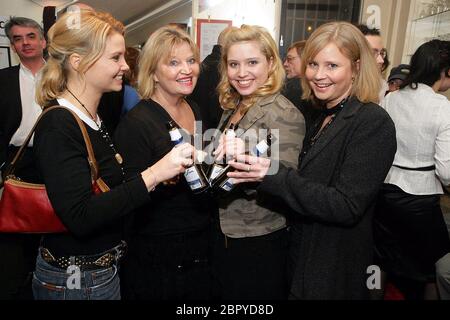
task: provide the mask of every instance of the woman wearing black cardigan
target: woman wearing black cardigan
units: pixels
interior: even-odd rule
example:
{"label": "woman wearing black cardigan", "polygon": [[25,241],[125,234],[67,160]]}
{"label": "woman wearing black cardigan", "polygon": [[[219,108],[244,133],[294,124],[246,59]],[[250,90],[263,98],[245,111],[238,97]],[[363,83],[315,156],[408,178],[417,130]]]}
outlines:
{"label": "woman wearing black cardigan", "polygon": [[[44,235],[39,249],[33,281],[33,292],[35,299],[44,300],[81,300],[120,299],[120,283],[118,273],[119,264],[125,253],[125,245],[122,235],[122,218],[132,213],[134,209],[154,199],[152,192],[159,183],[184,171],[184,166],[191,164],[192,146],[186,144],[174,149],[150,167],[145,168],[125,181],[122,165],[123,159],[111,140],[97,112],[99,100],[104,92],[119,91],[122,87],[122,78],[128,67],[124,59],[125,46],[123,24],[106,14],[84,10],[78,13],[63,15],[51,28],[48,35],[48,47],[49,57],[36,91],[38,103],[43,106],[58,104],[64,107],[49,111],[44,115],[35,132],[34,151],[38,168],[53,208],[67,229],[67,233]],[[99,168],[99,175],[109,187],[109,192],[97,194],[93,191],[90,165],[87,158],[87,149],[77,122],[69,109],[83,121],[90,139]],[[78,27],[68,28],[73,21],[78,21]]]}
{"label": "woman wearing black cardigan", "polygon": [[291,280],[290,299],[361,299],[368,298],[367,280],[370,275],[368,267],[372,264],[372,217],[377,192],[392,162],[396,147],[394,124],[385,111],[376,104],[379,88],[378,71],[371,51],[363,35],[351,24],[343,22],[334,22],[323,25],[314,32],[308,40],[303,55],[303,75],[302,84],[305,98],[314,99],[324,107],[322,115],[307,133],[299,159],[299,169],[281,167],[276,174],[269,172],[270,160],[241,155],[233,165],[240,172],[228,173],[238,183],[250,181],[261,181],[258,191],[280,199],[292,208],[295,217],[291,230],[289,273]]}
{"label": "woman wearing black cardigan", "polygon": [[[153,300],[184,299],[208,299],[210,292],[210,271],[208,258],[210,222],[214,208],[206,196],[193,194],[184,176],[180,176],[157,187],[154,193],[158,199],[139,208],[137,214],[128,221],[130,250],[123,269],[124,299],[148,299]],[[115,141],[123,153],[125,169],[127,177],[132,177],[143,169],[152,165],[174,145],[166,125],[169,121],[177,123],[185,139],[201,135],[202,131],[200,111],[197,105],[185,97],[191,94],[196,84],[199,73],[199,56],[197,47],[187,34],[178,28],[166,26],[155,31],[150,37],[143,48],[139,62],[138,89],[142,99],[122,120],[115,133]]]}

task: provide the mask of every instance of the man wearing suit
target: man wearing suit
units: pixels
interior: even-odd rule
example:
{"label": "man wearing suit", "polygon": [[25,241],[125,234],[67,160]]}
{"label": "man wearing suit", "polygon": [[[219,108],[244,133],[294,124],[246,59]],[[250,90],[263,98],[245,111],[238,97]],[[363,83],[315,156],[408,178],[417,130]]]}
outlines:
{"label": "man wearing suit", "polygon": [[[12,50],[17,53],[20,60],[20,65],[0,70],[0,136],[0,163],[3,176],[17,150],[23,143],[35,122],[42,111],[35,101],[35,86],[39,79],[40,72],[44,65],[43,53],[46,46],[43,29],[36,21],[22,17],[11,17],[5,26],[5,31],[10,41]],[[37,236],[17,234],[0,234],[0,299],[27,299],[32,297],[30,286],[35,257],[37,253]],[[26,181],[34,181],[36,177],[36,171],[34,165],[31,141],[24,155],[16,169],[15,174]]]}

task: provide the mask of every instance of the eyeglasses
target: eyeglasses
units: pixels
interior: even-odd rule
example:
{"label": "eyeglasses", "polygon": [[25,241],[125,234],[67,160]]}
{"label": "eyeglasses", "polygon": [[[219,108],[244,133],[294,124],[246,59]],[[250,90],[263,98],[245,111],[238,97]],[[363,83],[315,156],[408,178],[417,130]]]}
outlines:
{"label": "eyeglasses", "polygon": [[373,52],[375,59],[379,56],[381,56],[382,59],[385,59],[387,57],[387,53],[386,49],[376,50],[378,49],[373,49]]}

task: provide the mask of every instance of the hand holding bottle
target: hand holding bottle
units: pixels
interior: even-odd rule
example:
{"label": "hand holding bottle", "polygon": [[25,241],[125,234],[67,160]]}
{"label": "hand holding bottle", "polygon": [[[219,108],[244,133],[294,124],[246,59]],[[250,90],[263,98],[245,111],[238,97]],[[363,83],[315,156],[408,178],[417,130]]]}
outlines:
{"label": "hand holding bottle", "polygon": [[227,173],[228,177],[233,178],[233,184],[237,184],[245,182],[259,182],[263,180],[267,173],[270,167],[271,161],[270,159],[266,158],[249,155],[238,155],[237,159],[229,162],[230,166],[231,166],[239,171],[231,171]]}
{"label": "hand holding bottle", "polygon": [[193,164],[192,155],[194,151],[194,147],[187,143],[183,143],[171,148],[173,149],[152,166],[143,172],[142,171],[142,176],[150,192],[152,190],[160,183],[166,181],[184,172],[186,168]]}
{"label": "hand holding bottle", "polygon": [[220,138],[219,145],[213,153],[216,159],[220,160],[226,155],[226,159],[235,159],[237,155],[244,154],[245,152],[245,144],[243,140],[229,134],[222,134]]}

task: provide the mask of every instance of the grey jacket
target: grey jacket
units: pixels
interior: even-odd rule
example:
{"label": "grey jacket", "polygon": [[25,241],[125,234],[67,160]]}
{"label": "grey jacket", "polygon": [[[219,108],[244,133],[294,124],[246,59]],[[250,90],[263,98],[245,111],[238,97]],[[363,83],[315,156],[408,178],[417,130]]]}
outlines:
{"label": "grey jacket", "polygon": [[[270,128],[272,133],[275,133],[276,138],[271,150],[271,157],[273,165],[279,159],[282,164],[288,167],[296,168],[305,133],[305,123],[303,115],[287,98],[278,93],[260,99],[249,110],[239,123],[238,137],[245,136],[260,142],[261,138],[255,137],[259,129],[266,129]],[[258,236],[268,234],[286,227],[286,219],[284,215],[284,206],[280,206],[269,198],[264,199],[253,189],[247,185],[237,187],[226,197],[219,200],[220,224],[223,233],[232,238],[238,238]],[[232,114],[232,110],[226,110],[222,116],[219,129]]]}

